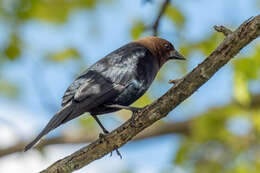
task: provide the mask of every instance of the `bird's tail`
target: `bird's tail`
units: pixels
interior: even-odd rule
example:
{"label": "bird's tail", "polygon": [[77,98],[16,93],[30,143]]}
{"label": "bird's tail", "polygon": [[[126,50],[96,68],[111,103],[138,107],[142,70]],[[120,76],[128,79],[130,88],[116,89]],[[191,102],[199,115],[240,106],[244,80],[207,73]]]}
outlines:
{"label": "bird's tail", "polygon": [[72,115],[73,110],[72,106],[74,106],[70,103],[65,106],[55,114],[45,127],[35,139],[24,148],[24,151],[26,151],[33,147],[42,137],[52,130],[56,128],[62,124],[76,117],[78,115]]}

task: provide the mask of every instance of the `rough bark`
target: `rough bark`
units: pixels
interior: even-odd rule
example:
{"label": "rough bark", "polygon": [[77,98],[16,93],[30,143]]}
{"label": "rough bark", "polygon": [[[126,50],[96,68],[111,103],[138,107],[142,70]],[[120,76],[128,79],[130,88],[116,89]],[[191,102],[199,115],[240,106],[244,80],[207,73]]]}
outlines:
{"label": "rough bark", "polygon": [[55,173],[72,172],[87,165],[93,161],[101,158],[115,149],[121,147],[133,138],[133,137],[146,128],[150,126],[155,122],[164,117],[172,110],[197,90],[201,86],[211,78],[216,72],[236,55],[242,48],[259,36],[260,32],[260,15],[245,22],[235,31],[227,35],[224,41],[200,64],[189,73],[185,77],[158,99],[135,114],[135,121],[134,126],[128,121],[107,135],[101,140],[97,140],[87,146],[68,156],[56,162],[46,169],[41,172],[44,173]]}

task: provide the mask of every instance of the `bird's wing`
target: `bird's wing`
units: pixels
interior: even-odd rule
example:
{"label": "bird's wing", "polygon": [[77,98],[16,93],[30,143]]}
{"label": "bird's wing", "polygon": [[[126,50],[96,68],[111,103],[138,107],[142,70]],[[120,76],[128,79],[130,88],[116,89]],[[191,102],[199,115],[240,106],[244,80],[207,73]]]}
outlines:
{"label": "bird's wing", "polygon": [[82,85],[79,88],[76,92],[73,99],[82,105],[84,109],[86,109],[91,110],[89,109],[94,108],[97,106],[114,97],[120,93],[125,89],[127,85],[123,85],[114,83],[110,83],[112,82],[106,80],[102,77],[97,77],[99,78],[94,78],[94,79],[88,82],[86,82]]}
{"label": "bird's wing", "polygon": [[[138,44],[134,43],[130,43],[116,50],[105,57],[93,65],[88,69],[81,74],[70,86],[65,93],[63,97],[62,106],[64,106],[73,100],[80,102],[84,101],[84,106],[94,102],[99,103],[115,96],[128,86],[136,74],[135,70],[136,70],[137,61],[141,58],[146,56],[148,50]],[[93,104],[91,107],[95,105]]]}
{"label": "bird's wing", "polygon": [[108,80],[100,74],[97,72],[90,71],[88,74],[81,78],[80,78],[73,83],[68,89],[63,98],[62,106],[64,106],[73,100],[74,102],[79,103],[85,108],[89,108],[90,109],[97,106],[102,103],[106,100],[115,96],[123,90],[127,85],[118,84]]}

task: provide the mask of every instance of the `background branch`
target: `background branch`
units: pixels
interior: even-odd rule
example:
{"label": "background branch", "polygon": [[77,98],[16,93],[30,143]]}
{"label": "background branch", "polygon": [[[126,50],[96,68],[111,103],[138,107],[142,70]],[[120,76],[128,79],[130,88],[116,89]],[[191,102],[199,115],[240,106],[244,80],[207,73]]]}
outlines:
{"label": "background branch", "polygon": [[223,66],[232,58],[244,47],[249,43],[260,35],[260,15],[250,20],[245,22],[235,31],[228,35],[224,41],[200,64],[183,78],[183,80],[173,87],[157,100],[151,104],[143,108],[142,110],[135,114],[135,126],[131,125],[129,120],[103,138],[94,142],[72,154],[56,162],[46,169],[41,172],[53,173],[70,172],[77,170],[97,159],[101,158],[115,149],[120,147],[129,141],[140,132],[160,119],[164,117],[172,110],[197,90],[201,86],[206,82]]}
{"label": "background branch", "polygon": [[170,2],[170,0],[165,0],[161,7],[157,17],[152,27],[154,37],[155,36],[159,35],[158,34],[158,29],[161,18],[163,15],[167,7]]}
{"label": "background branch", "polygon": [[[187,120],[189,121],[171,123],[159,122],[149,127],[135,136],[132,140],[138,140],[145,139],[158,136],[171,134],[175,134],[177,133],[185,135],[189,135],[191,128],[193,120]],[[56,137],[43,139],[40,142],[37,146],[36,149],[41,149],[47,146],[55,144],[77,144],[88,143],[93,141],[96,140],[97,136],[98,136],[98,132],[94,133],[83,133],[84,135],[73,136],[69,135],[63,135]],[[1,149],[0,150],[0,157],[1,157],[17,152],[23,152],[24,146],[29,142],[27,141],[20,141],[14,145],[7,148]],[[258,107],[260,107],[260,95],[258,94],[256,95],[252,95],[251,98],[250,103],[247,108],[252,109]],[[244,106],[237,102],[233,101],[230,103],[226,105],[234,104],[240,106]],[[189,117],[199,117],[202,115],[193,115]],[[206,112],[205,112],[201,114],[203,115],[208,113]],[[219,107],[220,109],[225,107],[226,106],[222,107]]]}
{"label": "background branch", "polygon": [[[186,134],[186,136],[189,132],[189,131],[191,120],[188,121],[175,123],[169,123],[159,122],[154,126],[148,128],[141,133],[134,137],[134,140],[146,139],[147,138],[153,137],[170,134],[177,133]],[[97,139],[98,133],[98,132],[94,133],[82,133],[85,135],[82,135],[82,134],[77,136],[63,135],[56,137],[49,138],[41,140],[39,144],[37,145],[36,149],[41,149],[49,145],[58,144],[77,144],[88,143],[93,141]],[[0,157],[1,157],[17,152],[23,152],[24,146],[29,142],[27,142],[22,141],[10,147],[4,149],[0,149]]]}
{"label": "background branch", "polygon": [[[193,120],[187,120],[189,121],[171,123],[159,122],[141,132],[134,137],[133,140],[139,140],[164,135],[173,134],[177,133],[185,135],[189,135],[191,128]],[[47,146],[55,144],[77,144],[88,143],[93,141],[96,140],[97,136],[98,136],[98,132],[96,132],[91,133],[82,133],[85,135],[72,136],[70,135],[63,135],[56,137],[43,139],[40,142],[37,146],[36,149],[41,149]],[[0,157],[1,157],[17,152],[22,152],[24,148],[24,146],[29,142],[27,141],[20,141],[14,145],[7,148],[1,149],[0,150]],[[250,103],[247,108],[248,108],[252,109],[260,106],[260,95],[256,94],[258,95],[252,95],[251,98]],[[234,101],[226,105],[234,104],[240,106],[244,106],[239,103]],[[193,115],[189,117],[200,117],[201,115]],[[208,112],[205,112],[201,114],[203,115],[207,113]],[[220,109],[225,107],[219,107]]]}

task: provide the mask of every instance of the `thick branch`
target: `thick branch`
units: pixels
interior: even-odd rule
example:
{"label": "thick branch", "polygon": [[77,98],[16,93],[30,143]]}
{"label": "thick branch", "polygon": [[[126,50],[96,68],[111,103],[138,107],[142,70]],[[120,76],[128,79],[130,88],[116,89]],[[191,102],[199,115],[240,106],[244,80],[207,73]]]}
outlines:
{"label": "thick branch", "polygon": [[[191,121],[184,121],[186,122],[172,123],[163,123],[165,122],[157,123],[156,125],[146,129],[133,138],[135,139],[134,140],[146,139],[147,138],[154,137],[162,135],[171,134],[175,133],[188,134],[190,126]],[[93,141],[97,139],[98,135],[97,131],[96,133],[92,133],[84,134],[86,133],[77,136],[73,136],[65,135],[57,137],[49,138],[43,140],[38,144],[36,148],[38,149],[42,149],[46,146],[56,144],[77,144],[88,143]],[[2,157],[16,152],[20,152],[24,150],[24,146],[29,142],[24,142],[22,141],[14,145],[4,149],[0,149],[0,157]]]}
{"label": "thick branch", "polygon": [[81,168],[95,160],[101,158],[115,149],[122,146],[132,139],[133,137],[146,128],[150,126],[155,122],[164,117],[172,110],[192,94],[207,81],[223,66],[241,50],[245,46],[260,35],[260,15],[250,20],[245,22],[235,31],[227,36],[223,42],[200,64],[183,78],[178,84],[174,86],[161,97],[150,105],[147,106],[137,113],[135,115],[135,126],[132,125],[130,121],[128,121],[103,138],[103,140],[97,140],[94,142],[72,154],[56,162],[46,169],[41,172],[46,173],[54,173],[71,172]]}

